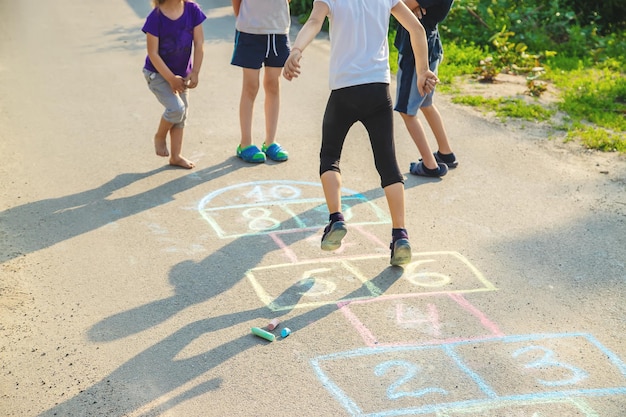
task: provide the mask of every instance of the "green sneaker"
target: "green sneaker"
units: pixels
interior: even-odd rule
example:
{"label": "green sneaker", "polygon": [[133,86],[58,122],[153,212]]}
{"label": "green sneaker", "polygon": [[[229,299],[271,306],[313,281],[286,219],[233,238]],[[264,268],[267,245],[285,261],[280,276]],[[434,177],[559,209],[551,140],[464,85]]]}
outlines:
{"label": "green sneaker", "polygon": [[280,162],[288,160],[288,152],[283,149],[278,143],[273,143],[267,147],[264,142],[262,146],[262,152],[264,152],[268,158],[274,161]]}
{"label": "green sneaker", "polygon": [[246,162],[253,163],[262,163],[266,161],[265,153],[260,150],[256,145],[251,145],[243,149],[242,150],[241,145],[239,145],[236,152],[237,156],[242,159]]}

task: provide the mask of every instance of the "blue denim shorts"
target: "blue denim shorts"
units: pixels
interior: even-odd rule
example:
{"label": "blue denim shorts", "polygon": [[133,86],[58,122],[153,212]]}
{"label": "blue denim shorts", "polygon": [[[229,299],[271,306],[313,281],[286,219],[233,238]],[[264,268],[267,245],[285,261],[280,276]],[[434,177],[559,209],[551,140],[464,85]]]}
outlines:
{"label": "blue denim shorts", "polygon": [[[415,69],[415,61],[409,60],[403,63],[402,55],[400,55],[397,75],[396,102],[394,110],[403,113],[413,116],[417,114],[419,108],[432,106],[433,102],[434,90],[423,96],[419,92],[417,85],[417,75]],[[436,74],[437,73],[440,60],[436,60],[430,63],[430,70]]]}
{"label": "blue denim shorts", "polygon": [[165,108],[163,115],[164,119],[178,128],[184,128],[188,111],[188,90],[178,94],[173,93],[169,83],[158,73],[150,71],[144,68],[143,73],[149,88],[159,101]]}
{"label": "blue denim shorts", "polygon": [[283,67],[290,53],[289,37],[285,34],[252,34],[236,31],[235,38],[235,44],[231,64],[240,67],[252,69],[259,69],[264,65],[267,67]]}

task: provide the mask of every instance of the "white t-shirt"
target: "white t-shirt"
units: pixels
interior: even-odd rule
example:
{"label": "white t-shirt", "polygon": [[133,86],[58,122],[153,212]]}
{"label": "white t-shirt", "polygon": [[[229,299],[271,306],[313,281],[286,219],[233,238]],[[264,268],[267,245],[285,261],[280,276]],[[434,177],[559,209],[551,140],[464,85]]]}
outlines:
{"label": "white t-shirt", "polygon": [[289,34],[290,21],[289,0],[242,0],[236,22],[236,29],[241,32],[252,34]]}
{"label": "white t-shirt", "polygon": [[388,32],[391,9],[401,0],[316,0],[326,3],[330,10],[329,16],[331,51],[330,59],[329,82],[331,90],[358,85],[377,82],[390,83]]}

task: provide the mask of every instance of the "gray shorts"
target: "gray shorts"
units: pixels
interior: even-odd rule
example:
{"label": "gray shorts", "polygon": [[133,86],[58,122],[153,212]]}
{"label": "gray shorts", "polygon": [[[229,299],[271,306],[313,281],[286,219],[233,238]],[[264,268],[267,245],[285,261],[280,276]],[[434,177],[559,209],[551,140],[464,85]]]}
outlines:
{"label": "gray shorts", "polygon": [[173,123],[175,128],[184,128],[188,111],[188,90],[178,94],[174,94],[168,82],[158,73],[150,71],[144,68],[143,73],[149,88],[159,101],[165,108],[163,117],[166,121]]}

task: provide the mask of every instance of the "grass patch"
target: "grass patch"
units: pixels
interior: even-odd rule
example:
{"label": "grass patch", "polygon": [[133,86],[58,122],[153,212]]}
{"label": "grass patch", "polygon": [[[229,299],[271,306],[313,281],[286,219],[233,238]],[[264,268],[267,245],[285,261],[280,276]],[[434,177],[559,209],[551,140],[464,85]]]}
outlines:
{"label": "grass patch", "polygon": [[553,75],[554,83],[562,92],[562,100],[559,104],[559,108],[566,113],[575,121],[587,121],[604,128],[618,132],[626,132],[626,77],[617,71],[606,68],[602,69],[580,69],[566,72],[562,71]]}
{"label": "grass patch", "polygon": [[565,139],[567,142],[572,141],[576,141],[582,143],[585,148],[594,149],[606,152],[615,152],[626,153],[626,142],[623,134],[621,135],[611,131],[593,126],[579,125],[568,131]]}
{"label": "grass patch", "polygon": [[496,116],[503,120],[510,118],[515,118],[532,121],[548,121],[556,112],[551,109],[547,109],[540,105],[536,104],[526,104],[523,100],[514,98],[486,98],[481,96],[471,95],[452,97],[452,103],[467,105],[474,107],[478,107],[485,110],[494,112]]}

